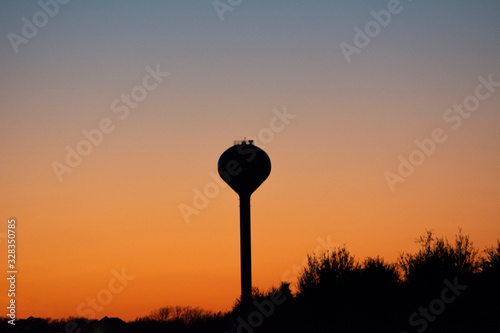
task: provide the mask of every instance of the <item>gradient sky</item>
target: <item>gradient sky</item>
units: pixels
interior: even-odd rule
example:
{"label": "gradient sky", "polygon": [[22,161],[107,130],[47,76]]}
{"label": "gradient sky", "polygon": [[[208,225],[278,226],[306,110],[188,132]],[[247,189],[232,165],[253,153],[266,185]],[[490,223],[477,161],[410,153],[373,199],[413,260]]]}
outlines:
{"label": "gradient sky", "polygon": [[[23,17],[30,21],[42,9],[36,1],[0,1],[0,144],[2,155],[0,166],[1,249],[6,252],[6,219],[17,218],[18,262],[17,300],[19,317],[37,316],[57,318],[82,315],[76,309],[90,297],[104,297],[116,270],[134,276],[94,317],[117,316],[130,321],[164,305],[190,305],[218,311],[230,309],[240,292],[238,198],[229,187],[213,185],[217,159],[236,139],[253,138],[272,158],[272,175],[252,196],[253,285],[265,290],[285,279],[294,280],[307,255],[324,248],[323,243],[344,244],[358,258],[380,255],[393,262],[401,252],[416,251],[415,239],[429,228],[451,240],[461,227],[480,249],[494,245],[500,234],[500,86],[455,129],[442,116],[475,92],[481,76],[500,83],[500,1],[401,1],[399,13],[347,62],[339,45],[343,42],[354,45],[355,31],[374,19],[370,12],[388,9],[388,1],[246,1],[224,13],[221,21],[211,1],[69,1],[16,53],[8,37],[10,32],[22,36]],[[114,127],[81,163],[59,181],[52,163],[65,163],[67,145],[75,149],[84,138],[82,130],[93,130],[107,117]],[[407,159],[417,148],[415,140],[429,139],[434,128],[441,128],[446,136],[403,183],[397,183],[392,192],[384,173],[397,173],[400,155]],[[148,67],[170,73],[124,120],[112,108],[112,103],[142,83]],[[186,221],[178,207],[192,206],[196,191],[215,190],[205,207]],[[282,130],[267,136],[276,111],[295,115]],[[1,280],[2,304],[6,304],[7,281]]]}

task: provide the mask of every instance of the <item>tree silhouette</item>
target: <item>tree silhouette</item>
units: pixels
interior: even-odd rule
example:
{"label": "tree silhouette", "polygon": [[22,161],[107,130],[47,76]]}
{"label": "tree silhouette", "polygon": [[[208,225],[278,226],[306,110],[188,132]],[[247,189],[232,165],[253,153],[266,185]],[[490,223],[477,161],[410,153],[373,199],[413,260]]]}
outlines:
{"label": "tree silhouette", "polygon": [[210,318],[218,315],[214,313],[202,309],[198,307],[184,306],[167,306],[152,311],[149,316],[137,319],[144,321],[150,320],[151,321],[164,322],[179,323],[189,325],[194,323],[199,322],[205,319]]}
{"label": "tree silhouette", "polygon": [[473,274],[480,272],[480,262],[478,259],[478,250],[474,248],[468,236],[462,235],[460,230],[453,245],[448,242],[444,237],[436,237],[432,231],[426,231],[425,235],[418,238],[416,242],[421,245],[421,249],[415,254],[401,254],[398,263],[398,265],[402,273],[402,279],[404,287],[404,296],[407,300],[405,303],[408,311],[417,308],[436,297],[440,294],[444,287],[444,281],[453,281],[457,279],[463,284],[469,285],[472,282]]}

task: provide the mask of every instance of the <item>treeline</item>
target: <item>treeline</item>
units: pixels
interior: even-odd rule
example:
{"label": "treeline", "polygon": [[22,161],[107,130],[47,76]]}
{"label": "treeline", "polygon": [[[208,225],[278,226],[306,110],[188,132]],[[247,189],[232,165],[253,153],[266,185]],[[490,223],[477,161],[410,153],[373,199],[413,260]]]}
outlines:
{"label": "treeline", "polygon": [[[344,247],[335,248],[318,255],[308,257],[308,263],[297,280],[297,292],[292,293],[289,284],[283,283],[277,288],[264,292],[254,289],[254,299],[251,305],[244,306],[237,301],[231,312],[215,313],[192,307],[166,307],[155,310],[148,316],[126,323],[116,318],[89,321],[81,318],[72,318],[60,321],[34,318],[18,321],[16,329],[26,332],[69,332],[73,333],[100,332],[276,332],[382,332],[386,333],[439,332],[500,332],[500,241],[494,247],[481,251],[475,248],[469,238],[459,233],[452,244],[442,237],[437,237],[430,231],[416,241],[420,244],[420,250],[413,254],[403,253],[395,263],[385,262],[383,258],[368,258],[360,262]],[[0,327],[6,327],[6,321],[2,321]]]}

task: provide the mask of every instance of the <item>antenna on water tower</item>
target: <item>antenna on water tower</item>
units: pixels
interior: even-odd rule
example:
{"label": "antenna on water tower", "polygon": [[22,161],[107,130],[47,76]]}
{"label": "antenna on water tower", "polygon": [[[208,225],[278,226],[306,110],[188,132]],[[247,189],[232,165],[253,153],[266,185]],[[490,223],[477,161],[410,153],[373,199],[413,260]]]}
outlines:
{"label": "antenna on water tower", "polygon": [[218,161],[218,172],[222,179],[239,195],[240,201],[240,249],[241,271],[241,304],[250,304],[252,295],[251,260],[251,239],[250,216],[250,196],[269,176],[271,169],[271,162],[269,157],[264,151],[253,144],[253,140],[247,140],[241,141],[234,141],[234,145],[226,150],[220,157]]}

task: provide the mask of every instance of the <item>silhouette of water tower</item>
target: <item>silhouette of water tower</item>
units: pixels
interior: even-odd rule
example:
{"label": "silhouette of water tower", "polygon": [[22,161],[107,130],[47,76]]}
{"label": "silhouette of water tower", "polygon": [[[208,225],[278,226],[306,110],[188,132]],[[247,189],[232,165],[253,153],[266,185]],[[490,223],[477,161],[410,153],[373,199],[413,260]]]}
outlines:
{"label": "silhouette of water tower", "polygon": [[233,146],[227,149],[220,157],[218,161],[218,172],[222,179],[239,195],[240,201],[240,250],[241,272],[241,304],[250,304],[252,295],[251,258],[251,238],[250,215],[250,196],[269,176],[271,169],[271,162],[269,157],[264,151],[253,144],[253,140],[235,141]]}

